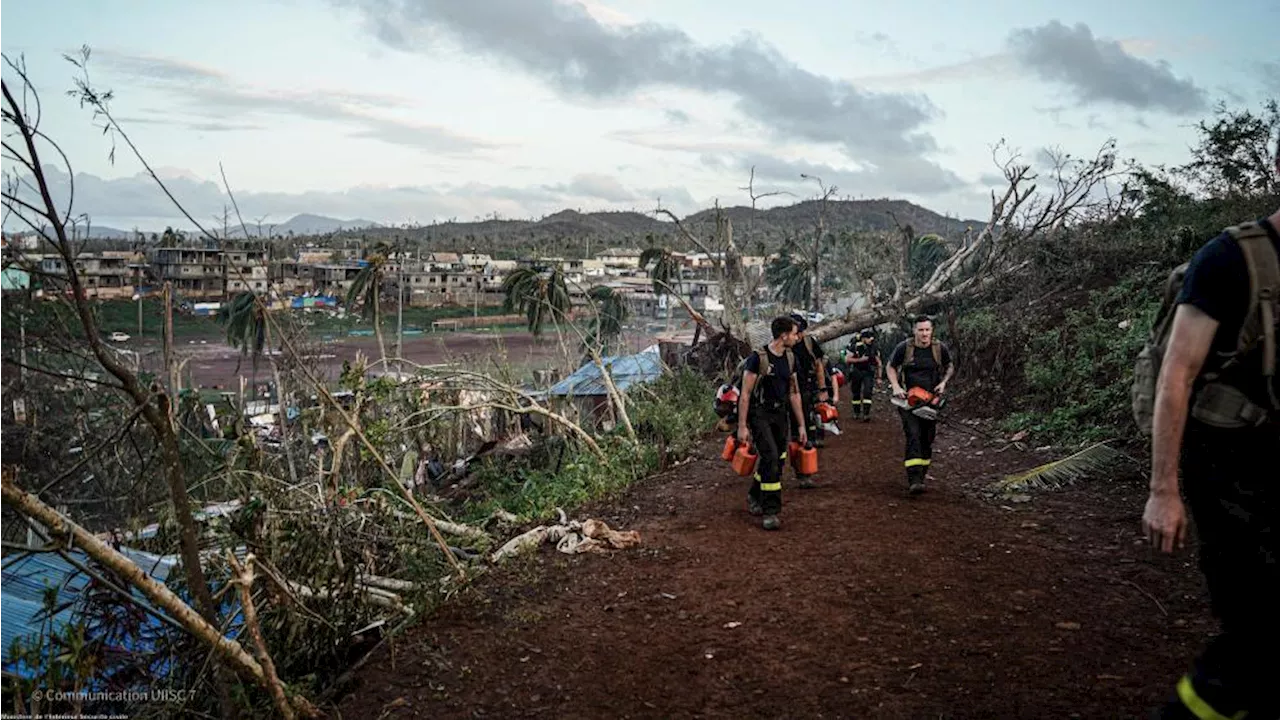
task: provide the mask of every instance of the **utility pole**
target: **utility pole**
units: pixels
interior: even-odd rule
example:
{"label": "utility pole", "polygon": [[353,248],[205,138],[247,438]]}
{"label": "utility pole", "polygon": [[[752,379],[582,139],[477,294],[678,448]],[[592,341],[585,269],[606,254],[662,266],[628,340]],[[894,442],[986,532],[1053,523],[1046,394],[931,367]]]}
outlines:
{"label": "utility pole", "polygon": [[141,267],[135,267],[135,295],[137,302],[137,310],[138,336],[140,340],[143,335],[143,298],[141,282]]}
{"label": "utility pole", "polygon": [[397,341],[396,346],[397,368],[397,382],[403,374],[403,326],[404,280],[404,263],[403,240],[397,243],[396,259],[397,265],[397,292],[398,296],[397,311]]}
{"label": "utility pole", "polygon": [[177,361],[173,335],[173,295],[171,282],[165,281],[163,293],[164,305],[164,338],[163,342],[165,366],[169,379],[170,406],[171,412],[176,412],[180,387],[179,367]]}

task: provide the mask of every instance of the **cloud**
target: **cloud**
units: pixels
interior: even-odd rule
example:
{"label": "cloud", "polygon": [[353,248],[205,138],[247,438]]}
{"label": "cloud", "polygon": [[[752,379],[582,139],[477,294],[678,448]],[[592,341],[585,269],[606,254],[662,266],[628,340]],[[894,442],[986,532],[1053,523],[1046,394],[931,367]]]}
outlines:
{"label": "cloud", "polygon": [[143,56],[107,50],[96,50],[91,63],[105,66],[112,73],[179,97],[195,119],[177,117],[167,110],[141,122],[174,125],[195,131],[221,132],[262,128],[261,124],[245,122],[246,118],[282,115],[324,122],[336,122],[350,127],[350,136],[380,140],[390,144],[424,150],[436,154],[465,155],[499,146],[495,142],[466,136],[445,128],[400,120],[376,112],[412,107],[406,100],[391,95],[325,90],[290,90],[247,86],[216,70],[174,59]]}
{"label": "cloud", "polygon": [[801,178],[802,174],[821,178],[824,184],[837,187],[839,196],[886,196],[885,187],[908,187],[907,194],[928,195],[952,191],[968,184],[953,173],[917,158],[903,157],[898,162],[877,166],[869,165],[851,168],[837,167],[828,164],[782,158],[759,151],[726,156],[704,155],[704,164],[712,168],[736,172],[745,177],[754,166],[756,179],[773,182],[802,196],[812,195],[816,187],[813,181]]}
{"label": "cloud", "polygon": [[[922,128],[940,112],[924,95],[869,92],[844,80],[807,71],[756,35],[744,35],[727,44],[705,46],[678,28],[649,22],[621,26],[602,23],[580,5],[547,0],[494,0],[485,4],[447,0],[333,0],[358,9],[375,36],[388,45],[406,52],[426,52],[444,38],[452,41],[473,54],[490,57],[540,79],[567,97],[595,100],[621,100],[643,89],[667,87],[735,97],[738,111],[771,131],[777,138],[839,145],[852,160],[876,162],[903,161],[932,173],[945,172],[924,157],[937,149],[935,139]],[[904,187],[884,187],[883,192],[902,191]]]}
{"label": "cloud", "polygon": [[689,124],[692,120],[691,116],[685,111],[678,109],[665,109],[664,114],[668,121],[674,124],[685,125]]}
{"label": "cloud", "polygon": [[1012,54],[1002,53],[981,56],[958,62],[926,68],[919,70],[856,77],[851,81],[860,85],[892,87],[898,86],[956,82],[1003,75],[1015,75],[1017,70],[1017,64]]}
{"label": "cloud", "polygon": [[1079,24],[1069,27],[1056,20],[1038,27],[1019,29],[1010,34],[1008,43],[1014,56],[1043,80],[1064,85],[1074,93],[1079,104],[1110,103],[1140,110],[1163,111],[1177,115],[1188,115],[1202,111],[1207,107],[1206,92],[1191,80],[1175,76],[1166,61],[1145,61],[1127,51],[1118,41],[1096,38],[1086,24]]}
{"label": "cloud", "polygon": [[164,119],[160,117],[149,118],[126,116],[116,117],[122,126],[127,127],[137,125],[153,125],[171,127],[178,127],[195,132],[229,132],[259,130],[267,129],[264,125],[247,123],[228,122],[216,120],[194,120]]}
{"label": "cloud", "polygon": [[[664,205],[684,214],[698,209],[692,195],[682,187],[632,187],[609,175],[588,174],[575,176],[568,183],[513,187],[473,183],[435,186],[361,186],[334,192],[313,191],[298,193],[236,191],[237,202],[245,219],[268,216],[282,220],[298,213],[312,213],[343,218],[365,218],[390,224],[414,221],[425,223],[454,217],[465,220],[498,212],[502,217],[538,217],[570,206],[593,210],[651,210],[660,196]],[[159,229],[181,215],[146,174],[109,179],[82,172],[75,175],[75,214],[88,214],[96,225],[110,225],[113,218],[128,218],[144,230]],[[168,188],[198,221],[218,215],[229,202],[219,184],[178,168],[159,169]],[[65,204],[69,183],[68,174],[53,165],[44,166],[56,203]],[[5,230],[26,229],[11,218]]]}
{"label": "cloud", "polygon": [[1259,64],[1258,68],[1265,92],[1270,95],[1272,99],[1280,100],[1280,61],[1267,61]]}

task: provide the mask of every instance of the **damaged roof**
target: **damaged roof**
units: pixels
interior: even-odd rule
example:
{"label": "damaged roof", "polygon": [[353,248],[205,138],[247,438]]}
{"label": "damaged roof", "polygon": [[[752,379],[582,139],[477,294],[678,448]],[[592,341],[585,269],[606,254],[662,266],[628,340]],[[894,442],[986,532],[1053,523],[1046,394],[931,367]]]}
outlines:
{"label": "damaged roof", "polygon": [[[603,363],[608,368],[618,391],[625,391],[635,384],[653,381],[661,377],[665,370],[660,355],[655,352],[642,352],[632,355],[603,357]],[[573,373],[550,388],[545,395],[556,397],[581,397],[606,395],[607,391],[599,369],[592,363],[587,363]]]}

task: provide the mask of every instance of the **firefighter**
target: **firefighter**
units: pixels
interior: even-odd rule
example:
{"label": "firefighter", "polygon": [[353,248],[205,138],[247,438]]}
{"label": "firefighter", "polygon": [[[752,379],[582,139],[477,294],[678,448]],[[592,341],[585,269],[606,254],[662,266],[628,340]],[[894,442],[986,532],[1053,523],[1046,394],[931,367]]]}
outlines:
{"label": "firefighter", "polygon": [[[920,388],[933,395],[940,395],[945,392],[947,384],[955,370],[949,350],[933,337],[934,323],[928,315],[921,315],[914,319],[912,336],[900,343],[891,354],[886,371],[895,398],[906,399],[910,389]],[[936,431],[936,421],[924,419],[907,409],[900,408],[906,441],[905,446],[905,466],[909,495],[916,496],[923,492],[932,457],[932,446]]]}
{"label": "firefighter", "polygon": [[[831,402],[831,394],[828,383],[830,379],[826,372],[825,354],[820,344],[807,334],[808,323],[805,317],[797,312],[790,316],[797,327],[799,340],[793,349],[797,365],[796,375],[802,398],[804,425],[808,437],[816,447],[823,447],[825,435],[816,411],[816,403],[821,402]],[[797,484],[801,489],[815,488],[812,475],[797,475]],[[796,425],[792,430],[792,438],[799,438]]]}
{"label": "firefighter", "polygon": [[879,386],[883,371],[883,367],[873,328],[866,328],[850,341],[844,352],[844,360],[847,370],[848,383],[851,391],[852,413],[853,418],[861,417],[864,422],[870,422],[873,403],[873,390]]}
{"label": "firefighter", "polygon": [[786,458],[789,431],[788,416],[798,419],[798,437],[803,444],[807,439],[803,418],[803,410],[797,376],[798,367],[792,348],[800,341],[795,322],[789,316],[775,318],[771,325],[772,341],[748,356],[744,362],[738,413],[738,442],[752,446],[757,454],[756,469],[748,497],[748,508],[753,515],[763,515],[763,526],[767,531],[780,528],[782,474]]}
{"label": "firefighter", "polygon": [[[1280,690],[1275,653],[1280,644],[1280,482],[1275,453],[1280,440],[1280,382],[1275,373],[1275,344],[1280,341],[1280,302],[1254,293],[1254,289],[1280,285],[1275,253],[1280,253],[1280,208],[1269,217],[1222,234],[1202,246],[1189,263],[1181,284],[1155,390],[1152,420],[1152,470],[1142,526],[1154,547],[1166,553],[1184,545],[1188,505],[1199,536],[1199,561],[1222,632],[1210,640],[1161,711],[1161,718],[1280,718]],[[1280,141],[1278,137],[1274,170],[1280,175]],[[1180,473],[1187,505],[1178,491]],[[1241,242],[1249,242],[1249,263]]]}

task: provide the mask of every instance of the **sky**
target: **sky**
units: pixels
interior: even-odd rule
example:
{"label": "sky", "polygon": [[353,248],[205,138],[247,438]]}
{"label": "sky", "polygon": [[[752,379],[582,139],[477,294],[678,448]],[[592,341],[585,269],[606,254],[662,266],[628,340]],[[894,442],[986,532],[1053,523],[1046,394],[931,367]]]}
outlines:
{"label": "sky", "polygon": [[[11,61],[21,60],[41,100],[41,130],[64,150],[74,174],[74,209],[99,225],[148,231],[189,226],[123,144],[69,94],[81,72],[63,57],[89,46],[88,77],[93,88],[111,91],[110,112],[180,202],[202,223],[220,223],[226,201],[223,170],[246,221],[280,222],[301,212],[394,224],[489,218],[538,218],[562,209],[653,211],[660,206],[684,215],[712,205],[751,204],[745,187],[753,169],[756,192],[783,191],[760,205],[791,203],[819,192],[814,176],[847,198],[904,198],[955,217],[985,219],[1000,177],[991,152],[1000,140],[1033,161],[1048,147],[1090,157],[1109,137],[1118,140],[1120,156],[1151,164],[1185,163],[1197,122],[1211,117],[1217,103],[1256,110],[1264,99],[1280,97],[1280,4],[1272,0],[1223,0],[1219,3],[1083,0],[1073,5],[1046,0],[872,2],[860,0],[345,0],[5,0],[0,18],[0,48]],[[42,157],[62,203],[67,198],[68,170],[49,153]],[[5,66],[5,83],[15,89],[19,76]]]}

